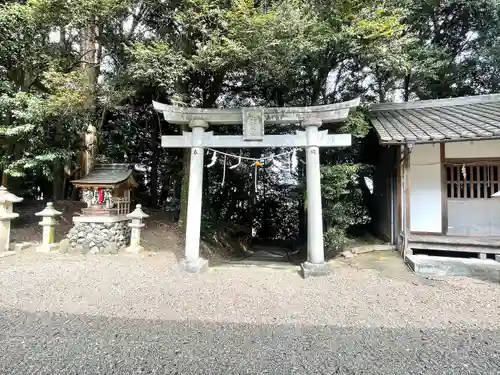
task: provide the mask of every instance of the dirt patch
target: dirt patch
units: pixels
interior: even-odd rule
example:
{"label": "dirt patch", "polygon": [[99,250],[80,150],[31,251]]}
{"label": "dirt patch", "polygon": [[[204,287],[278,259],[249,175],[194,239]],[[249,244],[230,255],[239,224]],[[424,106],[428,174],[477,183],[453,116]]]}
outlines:
{"label": "dirt patch", "polygon": [[[142,243],[146,250],[152,252],[165,251],[179,253],[179,247],[180,231],[177,225],[169,220],[169,215],[158,210],[152,210],[145,208],[145,211],[151,216],[145,220],[146,226],[143,231],[142,238]],[[40,242],[42,237],[42,229],[39,223],[41,218],[36,216],[36,213],[41,211],[46,206],[46,202],[40,201],[25,201],[15,205],[14,211],[19,213],[19,217],[12,222],[11,241],[20,242]],[[78,201],[60,201],[54,203],[54,208],[62,213],[57,226],[55,237],[56,241],[60,241],[65,238],[68,232],[73,226],[72,218],[80,213],[85,204]]]}
{"label": "dirt patch", "polygon": [[[46,202],[42,201],[33,201],[27,200],[14,205],[14,212],[19,213],[19,217],[12,221],[11,228],[11,241],[18,242],[40,242],[42,237],[42,228],[39,224],[42,218],[35,215],[46,207]],[[54,208],[62,213],[59,219],[56,229],[55,240],[59,241],[65,238],[72,225],[72,217],[86,205],[82,202],[64,201],[59,202],[54,202]]]}
{"label": "dirt patch", "polygon": [[[150,216],[145,221],[146,225],[142,232],[141,239],[142,246],[149,252],[167,252],[172,253],[179,259],[184,256],[184,235],[182,229],[173,221],[170,213],[156,209],[144,208],[144,211]],[[34,215],[46,208],[46,202],[40,201],[24,201],[14,206],[14,211],[19,213],[19,217],[12,222],[11,241],[18,242],[27,242],[40,243],[42,238],[42,229],[39,223],[41,218]],[[239,256],[246,250],[243,240],[239,240],[234,234],[226,233],[214,237],[202,242],[200,250],[202,257],[211,261],[229,259]],[[78,201],[59,201],[54,203],[54,208],[62,213],[57,226],[55,237],[56,241],[62,241],[73,226],[72,218],[80,213],[85,204]]]}
{"label": "dirt patch", "polygon": [[334,267],[339,268],[345,267],[346,265],[360,270],[371,270],[376,272],[382,276],[394,280],[398,280],[413,284],[414,285],[423,285],[434,286],[444,281],[436,278],[432,279],[419,276],[413,273],[405,263],[399,252],[395,251],[376,251],[374,252],[361,254],[350,258],[338,258],[330,262]]}
{"label": "dirt patch", "polygon": [[183,234],[177,223],[171,221],[171,219],[168,214],[157,210],[144,209],[145,211],[150,217],[145,220],[146,225],[142,233],[142,238],[141,242],[146,251],[159,252],[169,252],[174,253],[177,258],[182,257],[183,253]]}

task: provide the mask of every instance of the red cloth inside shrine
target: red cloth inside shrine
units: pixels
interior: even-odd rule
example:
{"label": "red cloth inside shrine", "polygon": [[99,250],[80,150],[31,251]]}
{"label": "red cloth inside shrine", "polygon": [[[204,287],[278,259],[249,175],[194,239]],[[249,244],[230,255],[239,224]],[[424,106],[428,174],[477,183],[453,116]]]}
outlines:
{"label": "red cloth inside shrine", "polygon": [[101,205],[103,204],[104,198],[104,193],[102,188],[98,188],[98,204]]}

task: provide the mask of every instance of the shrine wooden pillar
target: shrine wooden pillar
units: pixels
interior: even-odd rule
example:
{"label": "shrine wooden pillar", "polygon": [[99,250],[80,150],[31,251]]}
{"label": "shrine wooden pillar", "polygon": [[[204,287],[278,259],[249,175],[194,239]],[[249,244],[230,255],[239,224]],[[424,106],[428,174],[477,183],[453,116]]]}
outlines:
{"label": "shrine wooden pillar", "polygon": [[412,251],[409,247],[409,241],[411,234],[411,185],[410,170],[411,172],[410,163],[410,157],[413,144],[406,144],[403,149],[402,178],[402,190],[403,194],[402,205],[402,224],[403,244],[402,253],[404,258],[407,255],[411,255]]}

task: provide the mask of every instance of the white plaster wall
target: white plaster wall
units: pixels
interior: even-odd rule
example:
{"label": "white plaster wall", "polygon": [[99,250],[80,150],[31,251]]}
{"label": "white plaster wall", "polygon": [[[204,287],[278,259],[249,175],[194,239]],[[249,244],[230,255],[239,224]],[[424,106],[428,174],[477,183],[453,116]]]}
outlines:
{"label": "white plaster wall", "polygon": [[439,144],[414,145],[410,158],[410,229],[415,232],[431,232],[442,233],[442,212],[441,179],[440,148]]}
{"label": "white plaster wall", "polygon": [[489,199],[475,199],[471,200],[461,199],[448,199],[448,234],[453,235],[480,236],[500,236],[500,198],[493,198]]}
{"label": "white plaster wall", "polygon": [[500,140],[483,140],[485,141],[463,142],[453,142],[445,144],[445,158],[449,159],[451,158],[455,159],[468,158],[500,158]]}
{"label": "white plaster wall", "polygon": [[[500,199],[496,198],[489,199],[448,199],[448,234],[475,236],[500,236]],[[500,140],[487,140],[483,141],[448,143],[445,146],[445,158],[449,159],[476,158],[500,158]]]}

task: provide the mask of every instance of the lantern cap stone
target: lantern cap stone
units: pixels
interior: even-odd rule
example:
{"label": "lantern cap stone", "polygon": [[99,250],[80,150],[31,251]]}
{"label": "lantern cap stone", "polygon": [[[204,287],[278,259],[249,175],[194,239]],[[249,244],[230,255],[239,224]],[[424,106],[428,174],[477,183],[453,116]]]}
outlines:
{"label": "lantern cap stone", "polygon": [[0,203],[11,202],[19,202],[23,201],[23,198],[17,196],[9,192],[8,191],[6,187],[2,186],[0,186]]}
{"label": "lantern cap stone", "polygon": [[142,207],[140,204],[137,204],[135,210],[127,215],[127,218],[132,219],[143,219],[148,217],[150,216],[143,212]]}
{"label": "lantern cap stone", "polygon": [[500,198],[500,191],[497,192],[491,195],[491,197],[498,198]]}
{"label": "lantern cap stone", "polygon": [[52,202],[48,202],[46,208],[40,212],[34,214],[37,216],[48,217],[53,217],[57,216],[62,215],[62,212],[57,211],[53,206],[53,204]]}

